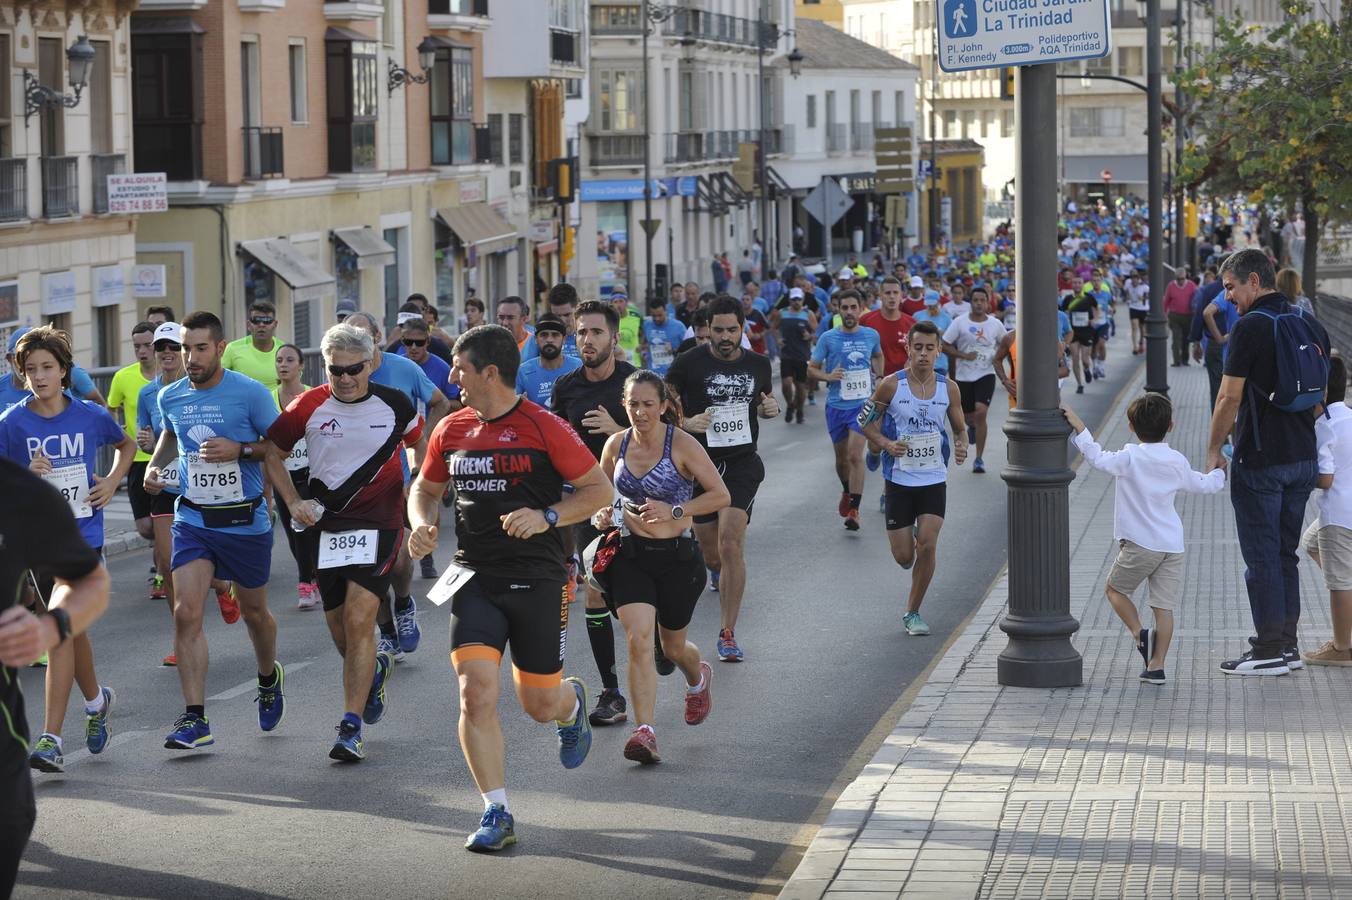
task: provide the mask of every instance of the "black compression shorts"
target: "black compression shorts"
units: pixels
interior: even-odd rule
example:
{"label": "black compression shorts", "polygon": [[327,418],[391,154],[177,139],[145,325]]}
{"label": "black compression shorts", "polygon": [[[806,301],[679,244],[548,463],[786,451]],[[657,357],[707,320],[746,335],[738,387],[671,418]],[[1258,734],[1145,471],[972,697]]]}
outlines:
{"label": "black compression shorts", "polygon": [[806,382],[808,377],[808,365],[806,361],[802,360],[785,359],[781,356],[780,363],[780,371],[782,379],[790,379],[796,382]]}
{"label": "black compression shorts", "polygon": [[[763,462],[755,452],[714,462],[731,496],[730,507],[743,510],[750,521],[757,491],[765,475]],[[718,512],[694,517],[696,524],[708,524],[718,521]],[[693,496],[698,497],[704,492],[698,482],[695,487]]]}
{"label": "black compression shorts", "polygon": [[1141,309],[1129,309],[1129,316],[1130,320],[1142,321],[1146,319],[1149,311]]}
{"label": "black compression shorts", "polygon": [[978,404],[989,406],[993,398],[996,379],[994,374],[990,374],[971,382],[961,381],[957,382],[960,392],[962,409],[964,413],[974,413]]}
{"label": "black compression shorts", "polygon": [[403,529],[378,529],[375,563],[321,569],[317,567],[321,541],[332,539],[333,535],[311,528],[303,532],[308,544],[305,549],[308,555],[326,612],[340,608],[345,603],[349,582],[367,590],[379,600],[386,598],[393,575],[393,568],[403,541]]}
{"label": "black compression shorts", "polygon": [[946,482],[925,486],[916,487],[899,485],[889,481],[885,484],[886,529],[890,531],[911,527],[921,515],[932,515],[943,519],[946,509]]}
{"label": "black compression shorts", "polygon": [[550,687],[559,683],[565,656],[568,618],[568,599],[563,579],[532,579],[492,576],[479,573],[451,597],[451,653],[453,665],[472,659],[490,659],[498,663],[509,640],[516,682],[527,687]]}
{"label": "black compression shorts", "polygon": [[127,492],[134,519],[144,519],[151,515],[153,496],[145,492],[143,484],[145,471],[149,461],[139,461],[133,463],[127,475]]}
{"label": "black compression shorts", "polygon": [[1096,341],[1097,337],[1095,328],[1091,326],[1085,327],[1077,327],[1072,329],[1072,343],[1088,346],[1092,346]]}
{"label": "black compression shorts", "polygon": [[149,513],[150,517],[165,517],[172,518],[175,513],[175,508],[179,495],[168,491],[162,491],[156,495],[148,495],[150,502]]}
{"label": "black compression shorts", "polygon": [[615,610],[628,604],[645,603],[656,607],[658,625],[670,631],[680,631],[689,625],[697,602],[705,587],[707,575],[703,557],[697,542],[690,538],[658,540],[631,534],[626,537],[601,578],[607,589],[606,594],[609,605]]}

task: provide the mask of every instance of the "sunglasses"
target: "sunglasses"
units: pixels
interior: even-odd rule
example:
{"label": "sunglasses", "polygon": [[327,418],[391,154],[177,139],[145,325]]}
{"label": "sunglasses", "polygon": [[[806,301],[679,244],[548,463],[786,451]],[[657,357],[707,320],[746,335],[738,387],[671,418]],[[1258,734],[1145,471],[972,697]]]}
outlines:
{"label": "sunglasses", "polygon": [[250,323],[257,325],[270,325],[276,321],[274,317],[268,316],[254,316],[249,319]]}
{"label": "sunglasses", "polygon": [[361,361],[361,362],[346,366],[334,365],[331,364],[327,366],[328,373],[335,377],[340,377],[345,376],[354,377],[362,372],[368,361]]}
{"label": "sunglasses", "polygon": [[137,349],[144,348],[153,347],[153,342],[133,341],[133,346]]}
{"label": "sunglasses", "polygon": [[180,352],[182,348],[182,344],[168,341],[158,341],[154,346],[155,352],[166,352],[164,351]]}
{"label": "sunglasses", "polygon": [[403,346],[410,348],[418,348],[426,346],[429,340],[425,339],[412,339],[404,338],[402,341]]}

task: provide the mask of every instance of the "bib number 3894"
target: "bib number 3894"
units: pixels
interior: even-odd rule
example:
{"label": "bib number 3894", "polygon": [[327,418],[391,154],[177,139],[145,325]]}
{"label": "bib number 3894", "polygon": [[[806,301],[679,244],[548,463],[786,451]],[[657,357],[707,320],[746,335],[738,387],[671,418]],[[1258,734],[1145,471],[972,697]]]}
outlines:
{"label": "bib number 3894", "polygon": [[352,565],[374,565],[378,540],[378,532],[374,529],[361,529],[341,532],[321,532],[318,564],[318,568],[323,569],[337,568]]}
{"label": "bib number 3894", "polygon": [[751,436],[748,406],[744,403],[709,406],[710,424],[706,435],[708,447],[729,447],[747,444],[752,440]]}

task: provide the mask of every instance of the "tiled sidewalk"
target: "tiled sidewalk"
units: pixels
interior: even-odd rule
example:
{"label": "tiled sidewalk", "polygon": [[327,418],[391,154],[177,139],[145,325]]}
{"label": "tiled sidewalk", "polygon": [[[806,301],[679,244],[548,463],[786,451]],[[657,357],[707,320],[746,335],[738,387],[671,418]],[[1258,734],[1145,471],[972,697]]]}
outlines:
{"label": "tiled sidewalk", "polygon": [[[1000,687],[995,663],[1007,640],[998,627],[1008,596],[1003,576],[858,779],[846,788],[782,894],[781,898],[1006,897],[1352,897],[1352,669],[1312,667],[1279,678],[1241,678],[1220,673],[1218,663],[1242,649],[1251,626],[1228,494],[1178,496],[1188,542],[1182,604],[1163,688],[1138,682],[1141,659],[1102,595],[1112,557],[1113,479],[1083,465],[1070,489],[1071,611],[1083,626],[1073,640],[1084,658],[1084,685],[1074,689],[1036,690]],[[1201,467],[1209,418],[1204,370],[1169,370],[1176,420],[1170,443]],[[1327,595],[1317,568],[1302,561],[1302,647],[1315,647],[1330,635]],[[1130,439],[1121,409],[1099,439],[1114,450]],[[953,536],[940,545],[940,566],[960,559]]]}

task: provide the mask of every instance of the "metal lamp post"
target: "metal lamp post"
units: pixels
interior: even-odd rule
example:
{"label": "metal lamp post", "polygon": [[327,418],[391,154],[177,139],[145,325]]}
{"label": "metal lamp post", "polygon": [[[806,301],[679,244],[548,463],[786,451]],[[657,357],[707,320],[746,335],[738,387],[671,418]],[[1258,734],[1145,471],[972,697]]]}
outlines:
{"label": "metal lamp post", "polygon": [[1175,104],[1180,115],[1174,119],[1174,132],[1175,142],[1174,165],[1175,171],[1173,183],[1174,197],[1174,219],[1171,231],[1174,245],[1174,264],[1176,268],[1184,266],[1188,260],[1186,249],[1184,190],[1179,179],[1184,150],[1183,122],[1181,116],[1184,104],[1182,85],[1184,39],[1182,7],[1182,0],[1175,0],[1175,20],[1176,42],[1174,57],[1174,72]]}
{"label": "metal lamp post", "polygon": [[[652,225],[651,129],[649,111],[651,105],[649,89],[649,58],[648,41],[650,29],[657,23],[664,21],[674,13],[673,8],[642,0],[640,13],[642,72],[641,88],[643,99],[643,197],[644,205],[645,261],[644,310],[653,290],[653,239],[655,229]],[[669,277],[674,278],[674,270]]]}
{"label": "metal lamp post", "polygon": [[73,90],[73,94],[65,94],[54,88],[41,84],[29,69],[24,69],[25,127],[31,117],[45,108],[54,107],[75,108],[79,103],[83,89],[87,86],[89,74],[97,52],[88,41],[87,36],[81,35],[66,53],[69,66],[69,85]]}
{"label": "metal lamp post", "polygon": [[[1146,391],[1168,394],[1167,326],[1163,300],[1165,285],[1163,270],[1162,222],[1163,195],[1162,186],[1162,121],[1163,109],[1161,83],[1161,32],[1159,0],[1140,0],[1138,5],[1144,13],[1147,33],[1148,205],[1148,272],[1150,291],[1150,306],[1146,319],[1147,366],[1146,371]],[[1181,123],[1176,121],[1176,128],[1181,128]]]}

